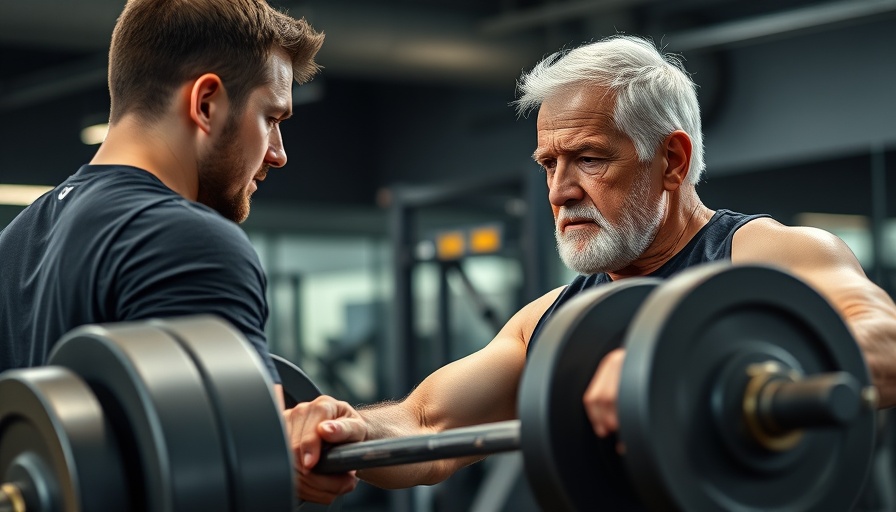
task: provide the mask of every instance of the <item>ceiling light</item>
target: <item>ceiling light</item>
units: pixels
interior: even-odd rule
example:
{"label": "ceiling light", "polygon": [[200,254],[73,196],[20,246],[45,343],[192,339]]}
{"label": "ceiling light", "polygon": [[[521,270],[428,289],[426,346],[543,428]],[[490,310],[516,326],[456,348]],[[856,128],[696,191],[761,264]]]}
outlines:
{"label": "ceiling light", "polygon": [[26,185],[0,184],[0,204],[8,205],[25,206],[29,205],[40,196],[53,188],[52,186],[36,185]]}

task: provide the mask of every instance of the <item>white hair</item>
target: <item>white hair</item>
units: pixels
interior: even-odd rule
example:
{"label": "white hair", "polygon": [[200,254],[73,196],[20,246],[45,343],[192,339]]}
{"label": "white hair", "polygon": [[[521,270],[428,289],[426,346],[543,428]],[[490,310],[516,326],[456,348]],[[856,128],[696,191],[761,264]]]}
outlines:
{"label": "white hair", "polygon": [[608,88],[615,96],[616,102],[613,117],[617,127],[631,139],[642,162],[649,161],[664,138],[677,129],[690,135],[692,149],[688,180],[696,185],[705,167],[702,131],[695,84],[685,70],[679,57],[672,54],[662,54],[650,40],[628,35],[616,35],[573,49],[554,53],[541,61],[528,73],[524,73],[517,83],[521,97],[513,102],[519,115],[526,115],[556,93],[575,87],[590,84]]}

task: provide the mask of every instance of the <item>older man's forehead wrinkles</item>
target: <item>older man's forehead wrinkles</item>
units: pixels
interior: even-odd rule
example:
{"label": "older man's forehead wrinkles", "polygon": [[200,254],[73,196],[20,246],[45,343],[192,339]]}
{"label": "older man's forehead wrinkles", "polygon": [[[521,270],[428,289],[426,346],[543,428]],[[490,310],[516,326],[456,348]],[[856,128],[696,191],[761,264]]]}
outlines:
{"label": "older man's forehead wrinkles", "polygon": [[577,111],[567,111],[548,116],[540,117],[538,121],[538,129],[554,129],[571,128],[589,126],[604,128],[611,128],[615,127],[615,123],[611,115],[603,112],[587,111],[575,110]]}
{"label": "older man's forehead wrinkles", "polygon": [[572,135],[568,134],[561,134],[553,131],[549,134],[545,134],[539,138],[537,147],[532,156],[536,161],[550,155],[567,154],[581,154],[590,152],[601,153],[611,152],[613,147],[618,144],[617,132],[603,132],[589,131],[589,133]]}

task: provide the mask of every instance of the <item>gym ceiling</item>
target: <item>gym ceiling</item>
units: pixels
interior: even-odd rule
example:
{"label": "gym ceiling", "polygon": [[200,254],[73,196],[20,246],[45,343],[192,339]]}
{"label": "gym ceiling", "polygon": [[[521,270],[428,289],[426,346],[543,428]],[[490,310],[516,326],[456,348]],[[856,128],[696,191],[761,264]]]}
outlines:
{"label": "gym ceiling", "polygon": [[[395,106],[414,98],[422,104],[438,103],[447,97],[473,110],[477,104],[490,105],[505,124],[516,121],[506,102],[513,99],[515,79],[542,57],[558,49],[619,32],[651,36],[669,51],[683,53],[698,85],[706,125],[710,125],[723,97],[733,85],[726,72],[726,54],[732,50],[813,33],[830,33],[845,27],[896,19],[896,0],[387,0],[271,0],[296,17],[303,16],[328,37],[318,59],[325,69],[311,84],[295,89],[295,103],[304,107],[285,130],[291,167],[304,172],[284,174],[278,187],[264,187],[255,198],[259,204],[317,199],[374,207],[376,192],[397,177],[387,155],[350,159],[314,154],[307,149],[327,147],[348,131],[356,154],[367,155],[384,146],[382,120],[394,114]],[[32,0],[2,2],[0,13],[0,183],[54,185],[65,178],[91,157],[96,147],[82,144],[79,133],[87,125],[104,121],[108,107],[105,79],[107,49],[112,28],[124,0]],[[521,147],[520,154],[532,144],[528,125],[506,136]],[[487,129],[493,118],[486,107],[481,117],[470,122],[476,129]],[[427,134],[427,124],[446,124],[444,116],[417,120]],[[883,54],[892,66],[892,47]],[[439,137],[451,136],[444,127]],[[405,157],[391,154],[398,163]],[[411,139],[406,145],[421,145]]]}

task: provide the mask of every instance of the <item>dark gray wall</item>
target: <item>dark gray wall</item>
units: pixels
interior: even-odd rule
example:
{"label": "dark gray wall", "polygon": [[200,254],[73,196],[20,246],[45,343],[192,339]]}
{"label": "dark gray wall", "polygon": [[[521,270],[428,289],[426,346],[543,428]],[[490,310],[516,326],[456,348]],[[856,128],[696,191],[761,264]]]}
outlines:
{"label": "dark gray wall", "polygon": [[[321,100],[296,107],[295,117],[283,126],[289,158],[287,167],[273,174],[256,195],[256,206],[319,208],[321,215],[333,215],[341,204],[374,208],[378,190],[395,182],[416,183],[448,182],[490,174],[537,172],[529,157],[535,145],[534,117],[518,119],[509,104],[516,96],[512,81],[503,87],[478,88],[354,79],[328,75],[326,68],[317,80],[325,91]],[[722,90],[722,101],[706,131],[708,181],[727,175],[778,170],[865,155],[874,144],[892,146],[896,140],[896,58],[896,17],[730,49],[718,54],[731,70]],[[95,148],[82,145],[77,137],[83,118],[106,108],[105,90],[70,95],[31,107],[0,111],[0,182],[56,184],[89,159]],[[859,162],[858,167],[833,166],[830,173],[802,184],[807,195],[832,194],[828,201],[865,202],[868,194],[836,185],[838,181],[851,180],[849,172],[867,172],[867,166]],[[754,178],[774,187],[774,174]]]}
{"label": "dark gray wall", "polygon": [[730,87],[718,120],[708,132],[706,138],[708,168],[714,173],[749,171],[756,168],[844,155],[867,150],[871,145],[883,142],[896,142],[896,35],[896,19],[891,17],[875,22],[769,42],[730,51],[731,76]]}
{"label": "dark gray wall", "polygon": [[[875,144],[896,144],[896,18],[886,18],[881,21],[792,37],[728,50],[724,54],[729,70],[722,101],[706,129],[707,176],[763,170],[852,155],[868,150]],[[529,156],[535,145],[534,117],[518,120],[507,103],[513,99],[512,83],[506,91],[474,94],[458,94],[421,87],[393,99],[394,114],[383,120],[391,135],[384,147],[395,153],[384,156],[389,163],[383,176],[384,180],[427,181],[472,173],[503,172],[519,168],[533,168]]]}

